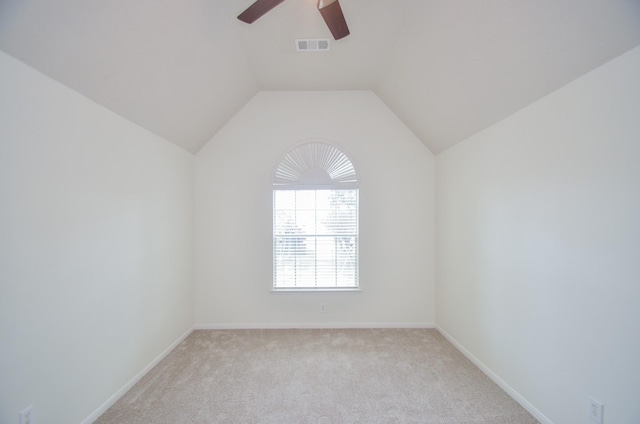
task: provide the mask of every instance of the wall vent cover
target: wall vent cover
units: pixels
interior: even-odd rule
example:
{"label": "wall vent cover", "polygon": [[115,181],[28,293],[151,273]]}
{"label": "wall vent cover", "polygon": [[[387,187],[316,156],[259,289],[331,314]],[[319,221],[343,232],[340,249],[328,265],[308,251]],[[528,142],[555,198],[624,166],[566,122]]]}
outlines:
{"label": "wall vent cover", "polygon": [[329,39],[296,39],[296,47],[297,51],[328,51],[330,47],[330,43]]}

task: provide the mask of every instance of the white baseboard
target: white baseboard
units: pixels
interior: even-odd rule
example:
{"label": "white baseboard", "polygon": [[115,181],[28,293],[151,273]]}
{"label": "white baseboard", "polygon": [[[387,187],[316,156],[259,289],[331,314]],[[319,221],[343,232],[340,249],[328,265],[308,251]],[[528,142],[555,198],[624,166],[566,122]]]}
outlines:
{"label": "white baseboard", "polygon": [[91,424],[117,401],[129,390],[156,365],[163,359],[184,340],[187,336],[193,332],[194,328],[192,327],[176,340],[150,363],[113,395],[86,419],[81,424]]}
{"label": "white baseboard", "polygon": [[545,416],[509,385],[464,347],[450,335],[440,327],[437,324],[435,327],[437,331],[451,343],[466,357],[495,383],[507,393],[511,397],[543,424],[553,424],[553,422]]}
{"label": "white baseboard", "polygon": [[361,322],[341,323],[343,322],[327,322],[325,323],[234,323],[212,324],[198,324],[194,326],[194,330],[230,330],[253,329],[362,329],[383,328],[387,329],[396,328],[413,328],[417,329],[426,328],[435,328],[435,323],[424,322],[416,323],[391,323]]}

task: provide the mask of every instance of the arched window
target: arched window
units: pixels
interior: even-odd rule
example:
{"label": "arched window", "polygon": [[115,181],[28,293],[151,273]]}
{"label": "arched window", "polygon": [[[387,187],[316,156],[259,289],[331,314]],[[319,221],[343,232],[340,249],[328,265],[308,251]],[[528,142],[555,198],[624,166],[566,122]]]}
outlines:
{"label": "arched window", "polygon": [[292,149],[282,158],[276,169],[273,182],[273,289],[333,290],[358,288],[358,182],[355,169],[350,159],[338,148],[322,142],[308,142]]}

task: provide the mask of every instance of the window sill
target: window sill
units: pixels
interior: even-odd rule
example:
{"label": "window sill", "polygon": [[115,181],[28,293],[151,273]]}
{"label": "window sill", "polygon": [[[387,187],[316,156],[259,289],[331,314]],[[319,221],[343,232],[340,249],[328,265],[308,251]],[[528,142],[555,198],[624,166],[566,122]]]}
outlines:
{"label": "window sill", "polygon": [[362,291],[360,288],[344,287],[346,288],[332,287],[327,288],[272,288],[271,291],[273,293],[358,293]]}

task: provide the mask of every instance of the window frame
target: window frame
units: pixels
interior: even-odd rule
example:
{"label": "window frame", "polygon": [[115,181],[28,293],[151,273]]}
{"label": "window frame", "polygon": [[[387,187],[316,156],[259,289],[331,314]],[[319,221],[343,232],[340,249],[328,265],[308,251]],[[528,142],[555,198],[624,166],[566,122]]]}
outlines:
{"label": "window frame", "polygon": [[[289,149],[280,159],[276,165],[272,181],[272,271],[271,292],[361,292],[360,279],[359,241],[360,233],[360,197],[358,179],[355,164],[343,149],[331,143],[313,140],[300,143]],[[277,286],[277,260],[283,258],[277,256],[277,240],[279,236],[276,232],[276,192],[289,190],[302,191],[311,190],[315,192],[327,190],[331,191],[350,190],[355,191],[355,232],[348,235],[354,238],[353,259],[355,263],[353,271],[354,285],[338,286],[337,267],[337,259],[332,265],[336,273],[335,285],[310,285],[297,286],[293,285]],[[293,158],[301,163],[295,164],[297,174],[292,176],[291,168],[287,169],[286,181],[277,177],[286,160]],[[314,261],[313,279],[317,284],[319,269]],[[317,262],[317,250],[313,248],[313,259]],[[322,169],[328,174],[324,177],[316,171]],[[337,232],[326,236],[337,237],[342,233]],[[317,202],[314,206],[314,214],[318,214],[318,207]],[[332,157],[333,163],[324,156]],[[318,235],[301,236],[306,238]],[[337,209],[330,210],[324,211],[337,211]],[[335,257],[339,257],[337,251]],[[313,174],[310,178],[308,174]]]}

